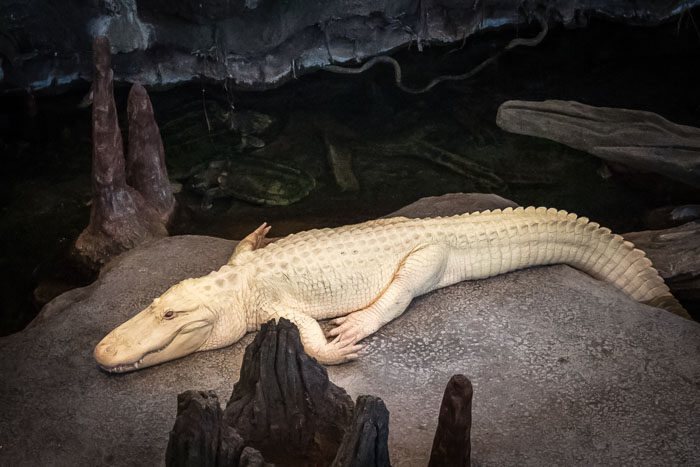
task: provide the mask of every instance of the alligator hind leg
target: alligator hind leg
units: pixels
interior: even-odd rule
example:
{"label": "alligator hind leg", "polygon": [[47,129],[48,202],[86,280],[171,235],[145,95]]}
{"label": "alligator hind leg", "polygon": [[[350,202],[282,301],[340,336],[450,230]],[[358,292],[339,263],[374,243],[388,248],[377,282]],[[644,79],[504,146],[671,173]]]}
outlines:
{"label": "alligator hind leg", "polygon": [[239,255],[244,252],[258,250],[256,249],[262,248],[268,244],[273,242],[273,240],[265,238],[271,227],[264,223],[254,231],[239,242],[234,251],[234,252],[228,262],[229,264]]}
{"label": "alligator hind leg", "polygon": [[329,332],[329,336],[337,336],[341,342],[353,344],[375,332],[384,325],[403,313],[413,298],[435,289],[442,279],[446,269],[448,256],[446,247],[439,245],[431,245],[412,252],[402,263],[389,286],[384,292],[373,304],[368,307],[331,321],[336,327]]}

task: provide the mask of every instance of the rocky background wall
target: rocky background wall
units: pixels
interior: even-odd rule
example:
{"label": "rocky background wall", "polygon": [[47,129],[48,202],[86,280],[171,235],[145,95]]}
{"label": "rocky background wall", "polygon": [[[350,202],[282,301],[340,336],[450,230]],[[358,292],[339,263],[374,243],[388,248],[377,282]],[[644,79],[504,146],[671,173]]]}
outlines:
{"label": "rocky background wall", "polygon": [[330,63],[352,63],[408,45],[421,48],[426,44],[458,41],[478,31],[513,24],[525,24],[536,11],[545,15],[549,21],[572,26],[584,26],[591,15],[600,15],[630,24],[655,24],[700,4],[699,0],[626,0],[399,0],[395,1],[333,0],[319,2],[292,0],[174,1],[162,0],[69,0],[58,2],[46,0],[0,3],[0,89],[62,90],[79,80],[90,80],[91,60],[90,49],[92,37],[106,34],[112,45],[116,80],[164,85],[204,78],[228,81],[232,86],[259,89],[274,86]]}

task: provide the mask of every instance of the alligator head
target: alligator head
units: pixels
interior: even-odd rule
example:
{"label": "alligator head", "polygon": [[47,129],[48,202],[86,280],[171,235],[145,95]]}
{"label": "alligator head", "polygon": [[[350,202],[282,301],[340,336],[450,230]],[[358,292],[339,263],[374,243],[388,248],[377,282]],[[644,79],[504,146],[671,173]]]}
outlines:
{"label": "alligator head", "polygon": [[[238,340],[245,334],[245,319],[230,320],[231,310],[224,310],[217,304],[221,302],[201,293],[195,279],[189,279],[174,286],[145,309],[115,329],[100,341],[94,350],[94,357],[101,368],[108,372],[119,373],[131,371],[176,359],[198,351],[222,347]],[[222,320],[228,325],[229,329],[222,330]]]}

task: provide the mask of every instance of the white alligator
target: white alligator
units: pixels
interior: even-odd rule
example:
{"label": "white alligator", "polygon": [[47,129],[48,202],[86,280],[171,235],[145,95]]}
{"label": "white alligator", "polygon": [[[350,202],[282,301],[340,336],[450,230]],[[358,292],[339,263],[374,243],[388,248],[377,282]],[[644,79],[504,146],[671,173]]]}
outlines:
{"label": "white alligator", "polygon": [[[227,264],[206,276],[184,280],[172,287],[145,309],[107,335],[95,348],[94,355],[101,368],[111,372],[125,372],[171,360],[195,352],[228,346],[271,319],[287,318],[298,326],[305,351],[323,364],[338,364],[357,358],[361,340],[403,313],[414,297],[461,281],[485,278],[532,266],[565,263],[614,285],[635,300],[688,317],[687,313],[673,296],[643,251],[596,223],[561,210],[530,207],[490,211],[440,218],[410,219],[402,217],[376,220],[337,228],[304,231],[270,243],[265,237],[270,228],[264,224],[240,243]],[[316,320],[334,319],[329,341]]]}

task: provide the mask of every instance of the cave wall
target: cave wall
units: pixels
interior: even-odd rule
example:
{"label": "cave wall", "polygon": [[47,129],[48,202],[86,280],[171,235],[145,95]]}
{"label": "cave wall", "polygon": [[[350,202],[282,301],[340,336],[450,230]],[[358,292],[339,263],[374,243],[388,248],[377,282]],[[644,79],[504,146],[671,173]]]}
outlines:
{"label": "cave wall", "polygon": [[116,80],[153,85],[165,85],[198,79],[227,80],[234,87],[260,89],[274,86],[330,63],[352,63],[410,44],[420,49],[426,44],[458,41],[480,30],[526,23],[535,11],[545,15],[551,24],[560,23],[570,26],[583,26],[590,15],[600,15],[629,24],[656,24],[700,4],[700,0],[534,0],[234,0],[60,0],[28,0],[0,3],[0,90],[22,89],[60,92],[73,83],[90,79],[90,44],[94,36],[104,34],[111,40]]}

